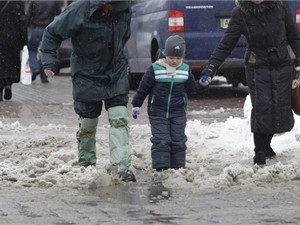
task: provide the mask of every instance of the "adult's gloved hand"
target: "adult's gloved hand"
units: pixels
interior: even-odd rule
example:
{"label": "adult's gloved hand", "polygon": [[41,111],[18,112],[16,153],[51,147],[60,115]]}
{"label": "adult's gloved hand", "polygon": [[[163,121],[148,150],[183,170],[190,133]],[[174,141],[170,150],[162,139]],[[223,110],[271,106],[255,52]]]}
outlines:
{"label": "adult's gloved hand", "polygon": [[217,70],[217,67],[216,66],[212,64],[209,64],[206,66],[205,67],[201,72],[201,75],[204,76],[204,75],[209,77],[212,78],[213,78],[213,77],[215,74]]}
{"label": "adult's gloved hand", "polygon": [[137,119],[140,114],[140,108],[138,107],[133,107],[132,110],[132,115],[133,119]]}

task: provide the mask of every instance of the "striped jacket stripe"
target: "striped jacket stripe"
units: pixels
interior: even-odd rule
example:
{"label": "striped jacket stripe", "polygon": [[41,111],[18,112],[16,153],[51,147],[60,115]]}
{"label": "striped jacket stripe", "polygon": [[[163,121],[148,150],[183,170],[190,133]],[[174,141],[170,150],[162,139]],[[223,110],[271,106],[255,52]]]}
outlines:
{"label": "striped jacket stripe", "polygon": [[154,64],[153,65],[155,77],[156,82],[169,82],[182,83],[186,82],[188,79],[189,73],[188,69],[190,68],[185,64],[181,65],[180,67],[176,69],[176,74],[174,75],[168,75],[166,69],[160,65]]}

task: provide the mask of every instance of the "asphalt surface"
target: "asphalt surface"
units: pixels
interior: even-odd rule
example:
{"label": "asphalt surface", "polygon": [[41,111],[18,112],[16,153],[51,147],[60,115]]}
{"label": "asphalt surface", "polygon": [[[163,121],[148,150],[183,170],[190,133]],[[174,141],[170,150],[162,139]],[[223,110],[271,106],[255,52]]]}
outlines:
{"label": "asphalt surface", "polygon": [[[158,184],[153,185],[147,184],[123,184],[111,187],[105,187],[100,190],[89,190],[85,191],[71,190],[64,190],[52,188],[27,188],[23,187],[17,188],[0,185],[0,225],[46,225],[50,224],[63,225],[129,224],[186,224],[190,225],[197,224],[224,224],[228,225],[239,224],[243,225],[250,224],[300,224],[299,209],[299,194],[300,188],[299,181],[294,181],[292,185],[278,184],[267,184],[263,187],[248,187],[246,191],[243,187],[235,187],[220,193],[196,193],[179,190],[169,190]],[[40,82],[39,78],[30,85],[26,86],[19,83],[13,85],[13,96],[11,100],[0,102],[0,120],[4,123],[10,123],[18,121],[25,125],[33,123],[44,125],[51,123],[74,125],[77,121],[77,117],[72,108],[72,95],[71,80],[69,76],[57,76],[46,84]],[[233,105],[231,98],[223,100],[203,100],[207,103],[220,101],[224,106],[227,100],[229,109],[228,114],[222,113],[224,118],[231,113],[241,114],[244,96],[240,96]],[[144,112],[144,120],[139,121],[143,123],[147,120]],[[223,118],[208,118],[214,120]],[[272,195],[268,194],[272,189]]]}
{"label": "asphalt surface", "polygon": [[[72,89],[72,83],[70,75],[62,75],[49,79],[49,83],[41,83],[39,77],[30,85],[27,86],[20,83],[12,85],[12,99],[9,101],[5,101],[1,102],[2,107],[0,107],[0,117],[3,122],[12,122],[17,120],[23,124],[26,125],[33,123],[40,125],[46,125],[51,122],[56,123],[61,123],[69,125],[77,123],[77,116],[74,112],[73,108]],[[224,109],[223,113],[194,114],[192,113],[188,114],[188,119],[201,119],[201,121],[209,123],[213,121],[223,122],[230,116],[234,116],[239,117],[243,116],[243,105],[248,91],[244,88],[239,88],[233,89],[227,86],[217,87],[210,87],[208,91],[199,95],[191,95],[189,101],[188,110],[191,112],[195,110],[204,110],[208,112],[212,112],[221,108]],[[141,110],[141,115],[138,121],[133,119],[131,122],[132,124],[148,122],[146,107],[147,103],[147,98]],[[107,115],[104,111],[99,119],[107,119]],[[135,93],[135,91],[130,91],[129,97],[130,101]],[[129,114],[131,109],[130,103],[128,106]]]}
{"label": "asphalt surface", "polygon": [[73,111],[72,106],[72,93],[71,80],[70,76],[57,76],[53,79],[49,79],[49,83],[41,83],[39,77],[30,85],[27,86],[20,83],[13,84],[12,89],[12,99],[9,101],[5,101],[1,102],[0,116],[3,122],[12,122],[17,120],[26,125],[32,123],[43,124],[47,124],[51,121],[55,122],[74,123],[73,118],[77,117],[76,116]]}

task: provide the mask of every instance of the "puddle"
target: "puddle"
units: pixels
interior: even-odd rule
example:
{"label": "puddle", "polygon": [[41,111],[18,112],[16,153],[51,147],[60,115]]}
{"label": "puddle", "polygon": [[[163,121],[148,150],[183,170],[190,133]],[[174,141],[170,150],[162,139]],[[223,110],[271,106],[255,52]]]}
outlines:
{"label": "puddle", "polygon": [[89,190],[86,194],[97,196],[102,199],[104,198],[110,200],[119,202],[125,204],[137,205],[141,205],[157,203],[158,201],[167,200],[172,196],[172,192],[161,184],[153,185],[146,185],[144,186],[132,184],[128,184],[121,186],[117,186],[103,187],[93,190]]}

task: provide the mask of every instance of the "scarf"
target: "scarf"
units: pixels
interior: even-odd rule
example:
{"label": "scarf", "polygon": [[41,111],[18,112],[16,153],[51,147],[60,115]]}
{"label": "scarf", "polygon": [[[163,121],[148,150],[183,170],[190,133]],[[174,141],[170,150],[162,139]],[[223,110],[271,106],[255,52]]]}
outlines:
{"label": "scarf", "polygon": [[166,63],[166,59],[164,58],[160,58],[162,59],[158,59],[155,63],[166,68],[167,75],[174,76],[176,75],[176,69],[181,66],[183,62],[182,63],[182,59],[181,62],[177,67],[173,67]]}

